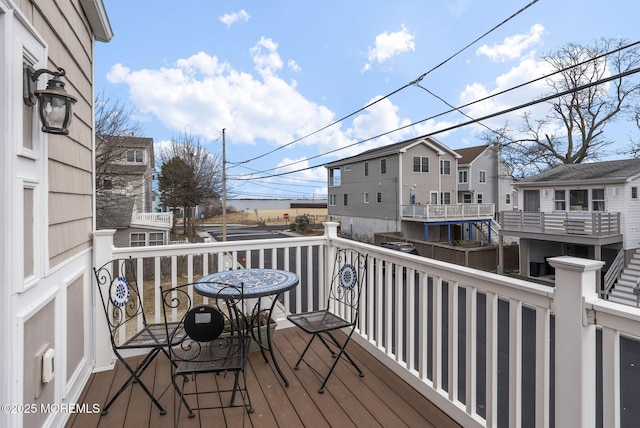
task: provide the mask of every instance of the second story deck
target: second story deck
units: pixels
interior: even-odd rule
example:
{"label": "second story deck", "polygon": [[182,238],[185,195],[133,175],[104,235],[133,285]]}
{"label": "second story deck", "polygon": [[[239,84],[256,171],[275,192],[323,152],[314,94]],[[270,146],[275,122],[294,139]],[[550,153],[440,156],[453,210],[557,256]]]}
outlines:
{"label": "second story deck", "polygon": [[500,222],[503,235],[507,235],[523,237],[532,237],[537,235],[543,239],[545,235],[552,239],[558,239],[556,235],[562,235],[564,239],[571,241],[594,238],[605,243],[622,242],[621,218],[618,212],[576,211],[533,212],[521,211],[506,211],[501,213]]}
{"label": "second story deck", "polygon": [[[337,247],[367,252],[369,268],[362,295],[361,314],[352,341],[461,426],[470,427],[521,426],[613,426],[639,426],[640,415],[637,411],[640,372],[636,369],[640,351],[640,310],[600,299],[597,294],[596,279],[603,262],[572,257],[553,257],[549,261],[555,270],[557,287],[551,287],[396,251],[342,238],[337,235],[338,223],[325,223],[325,236],[301,237],[165,246],[115,248],[111,241],[112,231],[96,231],[94,244],[95,262],[101,264],[115,257],[133,257],[136,261],[137,278],[143,280],[143,301],[151,307],[149,318],[160,323],[159,285],[189,283],[212,272],[246,267],[277,268],[296,272],[301,280],[298,287],[283,294],[279,300],[274,318],[278,323],[277,338],[289,337],[287,314],[318,308],[325,299],[324,281],[330,274],[328,266]],[[113,361],[103,317],[95,316],[95,370],[108,368]],[[288,370],[298,352],[279,340],[278,346]],[[335,382],[367,382],[368,377],[353,379],[353,372],[345,373]],[[314,393],[313,402],[321,404],[328,396]],[[318,380],[304,378],[298,383],[301,387]],[[268,406],[282,408],[278,400],[270,400]],[[293,411],[305,411],[300,403]],[[291,394],[299,385],[292,383]],[[299,375],[309,374],[301,368]],[[281,390],[270,389],[269,395]]]}
{"label": "second story deck", "polygon": [[444,222],[470,220],[489,220],[493,218],[495,213],[495,208],[494,204],[428,204],[424,205],[418,204],[413,204],[409,205],[402,205],[401,210],[402,219],[410,221],[431,222]]}

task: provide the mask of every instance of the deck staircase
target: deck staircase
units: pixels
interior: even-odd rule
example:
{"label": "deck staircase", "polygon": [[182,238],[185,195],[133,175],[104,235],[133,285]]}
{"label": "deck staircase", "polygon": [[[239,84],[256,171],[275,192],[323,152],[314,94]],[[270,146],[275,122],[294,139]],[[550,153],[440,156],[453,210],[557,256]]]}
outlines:
{"label": "deck staircase", "polygon": [[615,302],[637,307],[640,307],[640,303],[639,296],[634,293],[634,289],[640,278],[640,249],[637,248],[630,261],[621,273],[618,279],[609,294],[608,300]]}

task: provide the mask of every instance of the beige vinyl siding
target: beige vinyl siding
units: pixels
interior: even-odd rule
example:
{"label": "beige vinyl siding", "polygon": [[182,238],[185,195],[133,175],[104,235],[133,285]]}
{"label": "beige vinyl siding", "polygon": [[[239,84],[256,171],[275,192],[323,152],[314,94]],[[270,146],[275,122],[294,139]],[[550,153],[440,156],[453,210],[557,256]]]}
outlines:
{"label": "beige vinyl siding", "polygon": [[69,136],[48,135],[48,169],[49,189],[48,202],[49,222],[49,267],[53,267],[70,257],[91,247],[92,218],[93,160],[92,148],[93,144],[92,117],[93,92],[92,87],[93,47],[92,38],[88,24],[77,1],[56,0],[36,3],[35,6],[23,0],[21,7],[32,19],[36,29],[43,38],[48,41],[48,69],[63,67],[67,73],[62,79],[65,84],[65,89],[79,100],[74,106],[74,116],[69,131]]}

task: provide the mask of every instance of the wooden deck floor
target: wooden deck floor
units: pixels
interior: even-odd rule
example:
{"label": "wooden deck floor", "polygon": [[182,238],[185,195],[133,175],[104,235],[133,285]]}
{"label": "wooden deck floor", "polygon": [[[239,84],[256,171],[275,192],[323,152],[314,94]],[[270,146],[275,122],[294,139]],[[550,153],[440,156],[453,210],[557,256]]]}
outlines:
{"label": "wooden deck floor", "polygon": [[[450,418],[352,341],[349,345],[350,355],[355,358],[366,375],[361,379],[347,363],[339,363],[323,394],[317,392],[320,382],[315,374],[303,363],[296,372],[292,368],[307,339],[306,335],[294,328],[277,330],[275,340],[280,364],[290,383],[290,387],[285,387],[272,364],[265,363],[259,351],[250,355],[247,382],[255,412],[247,415],[241,408],[198,412],[194,419],[189,419],[183,409],[179,427],[229,426],[236,427],[244,426],[259,427],[387,427],[459,427]],[[67,424],[67,428],[108,427],[173,427],[175,412],[173,389],[169,390],[160,401],[168,412],[162,416],[138,385],[132,385],[112,406],[108,415],[92,414],[73,414]],[[103,407],[107,396],[113,394],[112,388],[118,388],[126,375],[125,369],[118,364],[114,370],[92,375],[78,403],[91,406],[96,403]],[[166,358],[159,356],[143,377],[146,385],[161,393],[169,383],[169,364]],[[322,357],[327,357],[326,349],[313,346],[313,350],[318,351]],[[314,363],[323,364],[318,355],[313,353]]]}

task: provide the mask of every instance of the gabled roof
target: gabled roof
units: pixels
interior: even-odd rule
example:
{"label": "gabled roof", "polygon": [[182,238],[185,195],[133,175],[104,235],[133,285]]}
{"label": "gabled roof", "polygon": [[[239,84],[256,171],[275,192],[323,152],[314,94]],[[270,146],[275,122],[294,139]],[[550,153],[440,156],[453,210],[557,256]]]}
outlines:
{"label": "gabled roof", "polygon": [[483,145],[481,146],[469,147],[455,150],[458,154],[462,156],[458,161],[458,165],[468,165],[472,163],[476,159],[486,150],[491,146],[489,145]]}
{"label": "gabled roof", "polygon": [[332,167],[357,162],[373,159],[381,158],[392,155],[402,153],[415,146],[421,144],[425,144],[437,152],[443,152],[448,153],[457,159],[461,156],[457,152],[451,149],[437,140],[431,137],[425,137],[423,136],[401,142],[380,147],[363,152],[357,155],[330,162],[324,165],[326,167]]}
{"label": "gabled roof", "polygon": [[561,165],[553,168],[514,184],[517,186],[533,186],[543,184],[547,185],[558,184],[568,185],[569,184],[602,184],[628,181],[640,175],[640,159],[629,159],[627,160],[619,160],[599,162]]}

